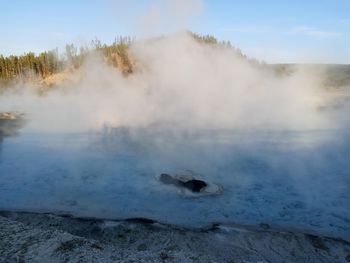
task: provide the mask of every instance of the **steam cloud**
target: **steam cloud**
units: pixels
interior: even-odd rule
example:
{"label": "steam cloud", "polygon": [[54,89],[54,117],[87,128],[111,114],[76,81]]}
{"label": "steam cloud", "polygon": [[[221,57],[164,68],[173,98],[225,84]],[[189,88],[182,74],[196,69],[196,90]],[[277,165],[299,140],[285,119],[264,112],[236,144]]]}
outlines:
{"label": "steam cloud", "polygon": [[[175,32],[185,30],[192,21],[201,19],[205,7],[204,3],[200,0],[152,0],[145,2],[148,4],[145,10],[138,15],[131,24],[135,27],[133,29],[138,36],[146,37],[150,36],[159,35],[165,32]],[[128,12],[128,17],[134,17],[135,10],[133,9]]]}
{"label": "steam cloud", "polygon": [[319,88],[322,78],[306,72],[296,72],[293,76],[286,78],[279,78],[270,70],[254,65],[237,55],[232,49],[200,44],[186,33],[179,33],[167,37],[136,42],[131,48],[131,53],[137,62],[138,71],[126,78],[114,69],[109,68],[96,56],[92,56],[81,70],[81,81],[69,89],[52,91],[42,97],[35,95],[30,88],[21,89],[20,93],[9,93],[0,98],[1,110],[15,109],[27,113],[32,122],[28,127],[48,131],[79,131],[97,129],[105,123],[117,126],[143,127],[156,124],[169,124],[175,127],[231,129],[254,129],[258,128],[277,129],[312,129],[324,127],[328,122],[324,115],[320,114],[318,108],[322,103],[323,97]]}

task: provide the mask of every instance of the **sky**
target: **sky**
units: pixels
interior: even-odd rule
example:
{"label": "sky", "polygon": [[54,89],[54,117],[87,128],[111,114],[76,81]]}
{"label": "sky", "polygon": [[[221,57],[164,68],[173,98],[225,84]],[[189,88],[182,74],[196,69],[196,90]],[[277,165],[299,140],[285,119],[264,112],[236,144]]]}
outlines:
{"label": "sky", "polygon": [[17,55],[32,51],[36,53],[58,47],[62,52],[66,43],[73,43],[79,45],[85,45],[97,37],[104,43],[111,43],[117,36],[126,35],[138,38],[170,34],[177,31],[187,29],[197,33],[213,35],[219,39],[229,41],[249,56],[270,63],[329,63],[350,64],[350,0],[186,0],[132,0],[128,1],[116,0],[10,0],[0,0],[1,23],[0,24],[0,53],[6,55],[13,54]]}

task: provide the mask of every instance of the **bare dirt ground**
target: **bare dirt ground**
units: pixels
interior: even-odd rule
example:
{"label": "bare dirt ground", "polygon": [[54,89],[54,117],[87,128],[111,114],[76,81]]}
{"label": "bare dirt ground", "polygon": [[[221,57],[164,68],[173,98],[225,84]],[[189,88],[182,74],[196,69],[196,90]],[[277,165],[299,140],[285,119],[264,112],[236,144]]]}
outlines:
{"label": "bare dirt ground", "polygon": [[43,214],[8,212],[0,212],[0,262],[160,262],[225,262],[229,263],[258,262],[350,262],[350,243],[325,237],[319,237],[301,233],[277,232],[270,229],[268,225],[263,225],[258,229],[249,229],[241,227],[214,226],[212,229],[193,230],[178,228],[144,220],[118,221],[107,221],[92,219],[83,219],[47,214]]}

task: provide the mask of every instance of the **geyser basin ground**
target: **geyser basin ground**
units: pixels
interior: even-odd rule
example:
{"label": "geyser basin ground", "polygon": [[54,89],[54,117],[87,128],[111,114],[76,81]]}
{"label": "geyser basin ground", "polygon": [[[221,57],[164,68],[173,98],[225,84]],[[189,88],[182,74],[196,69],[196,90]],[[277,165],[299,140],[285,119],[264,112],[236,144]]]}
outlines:
{"label": "geyser basin ground", "polygon": [[[349,165],[350,150],[341,130],[285,131],[274,132],[218,130],[174,131],[170,129],[154,128],[145,129],[107,128],[98,133],[53,134],[35,133],[23,130],[19,136],[5,138],[1,145],[0,166],[0,209],[44,212],[67,213],[82,217],[90,217],[114,219],[133,218],[148,218],[166,223],[190,227],[202,227],[215,223],[252,225],[267,224],[273,227],[291,230],[297,230],[350,240],[350,222]],[[217,196],[195,197],[188,197],[181,195],[176,187],[164,185],[156,179],[161,173],[175,173],[190,169],[201,175],[206,181],[219,184],[225,188],[223,194]]]}

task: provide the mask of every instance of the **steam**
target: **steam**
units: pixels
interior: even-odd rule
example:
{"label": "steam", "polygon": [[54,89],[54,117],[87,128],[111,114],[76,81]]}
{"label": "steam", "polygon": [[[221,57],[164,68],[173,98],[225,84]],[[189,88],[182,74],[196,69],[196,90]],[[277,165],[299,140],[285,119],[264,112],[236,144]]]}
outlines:
{"label": "steam", "polygon": [[[303,67],[296,69],[291,76],[279,77],[268,67],[251,63],[227,47],[200,44],[187,33],[178,33],[165,37],[142,40],[134,43],[129,51],[136,62],[136,71],[127,77],[115,69],[107,66],[98,54],[92,55],[77,73],[80,79],[70,86],[54,89],[40,97],[31,87],[16,87],[0,97],[0,111],[16,110],[27,114],[28,123],[23,133],[29,131],[43,133],[40,139],[3,144],[1,173],[7,175],[1,178],[5,196],[14,191],[24,193],[14,195],[13,199],[4,199],[2,206],[13,208],[41,206],[74,213],[79,216],[110,218],[147,217],[156,218],[163,222],[192,226],[206,225],[213,222],[239,222],[244,224],[266,222],[286,227],[315,230],[325,234],[348,238],[343,229],[348,226],[347,219],[349,215],[348,202],[349,142],[347,132],[341,129],[332,131],[337,125],[345,125],[345,117],[327,108],[330,104],[321,86],[324,73]],[[198,202],[191,199],[179,199],[177,194],[159,186],[154,177],[165,172],[172,173],[192,169],[210,183],[217,183],[224,186],[224,194],[216,199],[202,199]],[[60,136],[65,133],[99,131],[96,136]],[[22,183],[23,178],[29,178],[30,184]],[[44,136],[55,131],[59,136]],[[42,195],[49,197],[42,203]],[[44,191],[27,191],[39,188]]]}
{"label": "steam", "polygon": [[314,129],[329,126],[329,120],[318,110],[324,101],[320,88],[322,77],[303,70],[295,72],[291,77],[278,78],[272,70],[254,64],[237,55],[232,49],[199,43],[186,33],[178,33],[166,37],[135,42],[131,48],[131,55],[137,63],[137,71],[126,77],[114,69],[108,67],[97,54],[90,57],[82,69],[76,74],[80,74],[80,81],[68,88],[52,90],[44,96],[38,96],[29,88],[19,88],[16,93],[11,91],[0,98],[0,110],[15,110],[25,112],[31,121],[28,127],[35,130],[56,132],[96,130],[106,123],[116,127],[143,127],[166,124],[174,127],[191,128],[240,129]]}
{"label": "steam", "polygon": [[198,19],[202,13],[204,9],[204,3],[200,0],[167,0],[163,1],[157,0],[149,1],[149,5],[145,12],[140,15],[141,18],[135,21],[139,22],[136,26],[137,35],[145,37],[160,34],[166,32],[175,32],[185,30],[192,20],[196,18]]}

